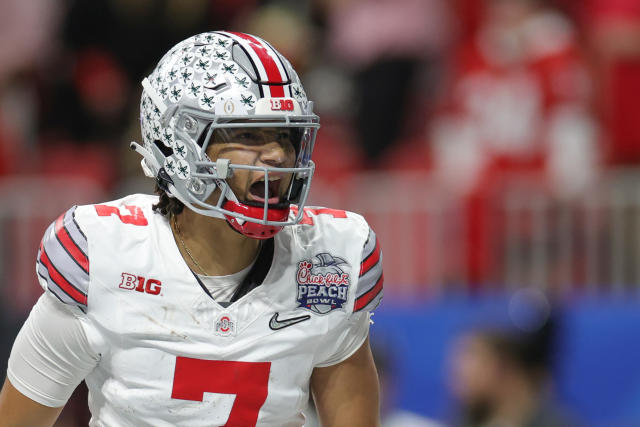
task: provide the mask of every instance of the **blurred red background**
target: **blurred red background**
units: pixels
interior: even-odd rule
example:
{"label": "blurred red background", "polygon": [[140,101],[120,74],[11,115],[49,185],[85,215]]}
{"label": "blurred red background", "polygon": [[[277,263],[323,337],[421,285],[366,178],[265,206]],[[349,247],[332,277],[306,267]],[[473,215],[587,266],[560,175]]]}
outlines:
{"label": "blurred red background", "polygon": [[152,192],[153,183],[142,176],[137,157],[128,150],[129,140],[140,140],[138,119],[140,82],[168,48],[189,35],[217,29],[247,31],[267,39],[290,60],[299,73],[323,123],[314,152],[317,170],[311,195],[312,204],[343,208],[364,214],[377,232],[385,250],[385,303],[402,305],[407,299],[427,304],[452,294],[487,295],[535,287],[551,301],[569,302],[577,295],[635,294],[640,282],[640,195],[638,188],[640,157],[640,3],[636,0],[394,0],[220,1],[198,0],[135,1],[105,0],[60,2],[7,0],[0,2],[0,227],[3,236],[0,253],[5,330],[2,354],[7,355],[17,328],[40,292],[33,270],[38,241],[48,223],[72,204],[96,203],[134,192]]}

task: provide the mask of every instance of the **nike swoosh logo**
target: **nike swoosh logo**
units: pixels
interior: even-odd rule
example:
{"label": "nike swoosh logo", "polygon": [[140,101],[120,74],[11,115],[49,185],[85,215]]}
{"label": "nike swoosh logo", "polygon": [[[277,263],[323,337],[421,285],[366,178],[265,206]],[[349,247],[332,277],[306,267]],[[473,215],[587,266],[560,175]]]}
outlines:
{"label": "nike swoosh logo", "polygon": [[278,319],[279,313],[277,312],[270,318],[269,325],[270,329],[275,330],[279,330],[293,325],[310,319],[311,317],[310,315],[306,315],[302,316],[285,319]]}

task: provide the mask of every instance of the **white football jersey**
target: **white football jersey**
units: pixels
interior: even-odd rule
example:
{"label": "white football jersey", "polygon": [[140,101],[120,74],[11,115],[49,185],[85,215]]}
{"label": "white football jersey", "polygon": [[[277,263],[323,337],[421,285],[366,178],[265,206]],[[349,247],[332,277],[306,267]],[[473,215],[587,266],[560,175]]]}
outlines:
{"label": "white football jersey", "polygon": [[37,271],[44,286],[59,299],[84,311],[83,321],[90,344],[101,355],[98,365],[85,379],[89,389],[89,404],[92,414],[91,425],[156,426],[300,426],[305,422],[302,413],[308,401],[310,375],[315,367],[329,366],[345,359],[360,347],[368,333],[369,314],[382,300],[382,255],[374,233],[361,216],[350,212],[321,208],[307,208],[301,224],[284,228],[273,240],[273,256],[261,264],[260,256],[254,268],[265,268],[263,283],[226,308],[212,299],[182,258],[166,217],[151,211],[158,197],[134,194],[118,201],[72,208],[55,221],[46,232],[38,254]]}

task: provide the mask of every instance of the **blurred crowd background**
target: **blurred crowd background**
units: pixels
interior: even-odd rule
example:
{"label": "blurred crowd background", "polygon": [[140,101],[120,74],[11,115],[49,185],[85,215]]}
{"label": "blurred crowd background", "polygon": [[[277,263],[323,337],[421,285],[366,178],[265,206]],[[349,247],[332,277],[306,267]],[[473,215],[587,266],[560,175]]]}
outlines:
{"label": "blurred crowd background", "polygon": [[[37,245],[46,226],[70,205],[101,202],[133,192],[152,192],[153,182],[143,177],[138,156],[127,148],[130,140],[140,141],[139,112],[140,83],[170,46],[192,34],[221,29],[249,32],[267,39],[294,64],[322,122],[314,153],[317,169],[311,194],[312,204],[348,209],[364,214],[377,232],[384,249],[385,302],[373,319],[372,338],[384,382],[385,426],[456,425],[556,426],[575,425],[640,426],[640,342],[635,331],[640,330],[640,185],[640,0],[247,0],[1,0],[0,5],[0,289],[2,293],[0,367],[4,368],[13,337],[41,291],[33,274]],[[87,415],[81,389],[57,425],[86,425]]]}

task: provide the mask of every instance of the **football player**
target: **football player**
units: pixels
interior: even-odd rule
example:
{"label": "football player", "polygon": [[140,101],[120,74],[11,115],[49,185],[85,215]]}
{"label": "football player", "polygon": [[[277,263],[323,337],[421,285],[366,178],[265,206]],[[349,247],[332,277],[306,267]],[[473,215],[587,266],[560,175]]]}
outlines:
{"label": "football player", "polygon": [[368,343],[369,317],[382,298],[382,256],[375,234],[360,215],[340,210],[305,207],[314,168],[311,155],[319,122],[291,64],[264,40],[244,33],[209,32],[186,39],[170,50],[142,83],[141,116],[143,143],[130,146],[141,155],[144,174],[155,179],[158,196],[136,194],[108,203],[73,207],[59,217],[46,231],[37,255],[36,273],[44,291],[17,337],[9,361],[8,375],[0,397],[0,426],[51,426],[76,386],[83,380],[88,384],[92,426],[302,426],[305,421],[303,413],[311,391],[323,426],[379,426],[378,382]]}

